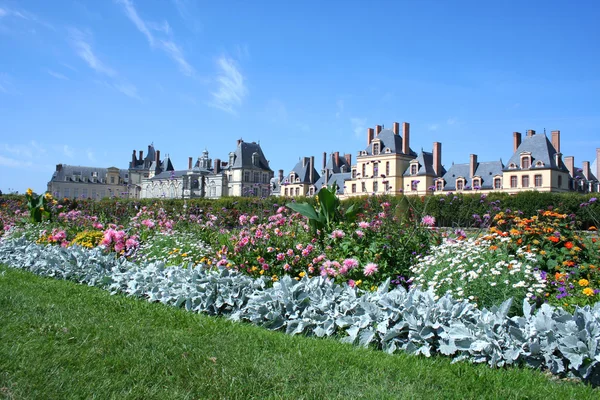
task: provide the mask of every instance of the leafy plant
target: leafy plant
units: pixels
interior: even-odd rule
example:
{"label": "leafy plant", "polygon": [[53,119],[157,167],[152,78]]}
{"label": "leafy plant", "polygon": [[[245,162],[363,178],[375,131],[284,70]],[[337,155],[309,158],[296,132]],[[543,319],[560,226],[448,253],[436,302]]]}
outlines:
{"label": "leafy plant", "polygon": [[26,192],[26,198],[27,204],[30,214],[30,221],[36,223],[40,223],[44,219],[51,221],[52,220],[51,205],[54,201],[51,194],[47,193],[43,195],[39,195],[34,192],[29,188]]}
{"label": "leafy plant", "polygon": [[310,204],[305,202],[301,203],[287,203],[286,206],[296,212],[308,218],[310,226],[314,232],[319,232],[322,238],[324,233],[329,233],[342,221],[350,223],[355,220],[360,208],[353,204],[344,211],[339,199],[336,194],[337,190],[337,182],[331,186],[321,188],[317,195],[317,203],[316,208]]}

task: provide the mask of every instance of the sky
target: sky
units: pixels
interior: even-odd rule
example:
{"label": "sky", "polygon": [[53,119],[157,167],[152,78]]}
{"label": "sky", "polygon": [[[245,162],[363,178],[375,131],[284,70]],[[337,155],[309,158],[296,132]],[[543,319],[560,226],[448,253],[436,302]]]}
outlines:
{"label": "sky", "polygon": [[453,1],[307,0],[301,1],[87,0],[0,0],[0,190],[4,192],[45,191],[57,164],[127,168],[133,149],[147,151],[149,143],[171,158],[176,169],[187,169],[188,157],[197,158],[206,148],[212,158],[227,159],[239,139],[259,142],[272,169],[289,172],[301,157],[312,156],[321,161],[323,152],[357,153],[366,147],[367,128],[379,124],[390,129],[394,121],[411,123],[411,149],[431,151],[433,142],[442,142],[442,164],[469,163],[469,154],[477,154],[480,161],[507,160],[512,156],[512,132],[560,130],[562,155],[573,156],[578,167],[585,160],[593,162],[600,139],[600,1]]}

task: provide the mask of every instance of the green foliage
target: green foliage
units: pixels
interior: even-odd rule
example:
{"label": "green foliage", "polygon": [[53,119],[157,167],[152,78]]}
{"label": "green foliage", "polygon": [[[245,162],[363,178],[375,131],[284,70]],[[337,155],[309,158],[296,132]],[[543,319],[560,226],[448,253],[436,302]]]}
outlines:
{"label": "green foliage", "polygon": [[296,212],[308,218],[310,226],[314,232],[320,232],[321,236],[326,233],[330,232],[341,222],[351,223],[355,220],[360,208],[353,204],[344,210],[339,199],[336,194],[337,190],[337,185],[335,182],[333,186],[321,188],[317,195],[317,202],[316,207],[306,202],[300,203],[287,203],[286,206]]}
{"label": "green foliage", "polygon": [[26,196],[27,205],[30,213],[30,221],[34,223],[40,223],[44,220],[52,221],[51,205],[53,200],[51,194],[47,193],[43,195],[39,195],[34,192],[30,189],[28,189],[25,196]]}

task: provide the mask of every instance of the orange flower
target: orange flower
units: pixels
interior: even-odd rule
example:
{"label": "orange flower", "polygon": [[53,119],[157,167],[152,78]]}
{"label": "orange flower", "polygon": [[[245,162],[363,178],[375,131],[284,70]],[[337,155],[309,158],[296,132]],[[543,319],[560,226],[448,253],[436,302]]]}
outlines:
{"label": "orange flower", "polygon": [[491,245],[489,249],[493,251],[493,250],[497,250],[499,248],[495,245]]}
{"label": "orange flower", "polygon": [[554,236],[550,236],[549,238],[548,236],[548,240],[549,240],[555,243],[559,242],[560,239],[558,237]]}
{"label": "orange flower", "polygon": [[587,229],[591,231],[595,231],[598,229],[594,226],[591,226]]}
{"label": "orange flower", "polygon": [[555,274],[555,280],[558,281],[562,281],[564,278],[566,274],[561,273],[557,272]]}
{"label": "orange flower", "polygon": [[573,243],[569,241],[570,242],[566,242],[565,245],[565,247],[570,250],[571,249],[573,248]]}

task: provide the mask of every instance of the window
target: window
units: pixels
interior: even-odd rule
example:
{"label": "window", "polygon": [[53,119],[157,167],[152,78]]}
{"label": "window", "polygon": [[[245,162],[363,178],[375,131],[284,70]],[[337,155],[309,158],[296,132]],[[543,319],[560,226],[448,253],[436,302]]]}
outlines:
{"label": "window", "polygon": [[260,173],[258,172],[254,172],[254,178],[253,182],[255,183],[259,183],[260,181]]}
{"label": "window", "polygon": [[387,180],[383,182],[384,184],[384,189],[387,193],[390,189],[389,182]]}
{"label": "window", "polygon": [[264,173],[266,174],[263,174],[262,179],[262,183],[268,183],[268,174]]}
{"label": "window", "polygon": [[415,175],[417,172],[417,166],[418,165],[414,164],[410,166],[410,173],[411,175]]}
{"label": "window", "polygon": [[515,176],[511,176],[510,179],[510,187],[512,188],[516,188],[517,186],[517,177]]}
{"label": "window", "polygon": [[77,198],[79,195],[79,190],[80,189],[76,188],[74,190],[74,198]]}
{"label": "window", "polygon": [[378,183],[379,182],[375,181],[373,183],[373,192],[376,193],[378,192]]}
{"label": "window", "polygon": [[502,187],[502,182],[501,178],[495,178],[494,181],[494,189],[501,189]]}
{"label": "window", "polygon": [[481,188],[481,179],[477,178],[474,178],[472,182],[472,188],[476,190]]}
{"label": "window", "polygon": [[287,196],[288,196],[288,188],[285,188],[284,191],[284,195]]}
{"label": "window", "polygon": [[91,193],[91,197],[92,199],[96,199],[97,195],[97,193],[95,189],[92,189]]}
{"label": "window", "polygon": [[373,143],[373,155],[379,155],[380,153],[380,143],[376,142],[378,143]]}
{"label": "window", "polygon": [[365,182],[361,182],[361,189],[363,193],[367,191],[366,188],[366,184]]}
{"label": "window", "polygon": [[523,175],[522,178],[522,187],[527,188],[525,187],[529,187],[529,176],[527,175]]}
{"label": "window", "polygon": [[390,162],[388,162],[390,161],[386,162],[386,166],[385,171],[386,176],[389,176],[390,172]]}
{"label": "window", "polygon": [[87,198],[88,196],[88,190],[89,189],[85,188],[83,189],[82,190],[82,198]]}
{"label": "window", "polygon": [[65,188],[64,191],[64,196],[65,198],[69,198],[70,194],[70,190],[69,188]]}
{"label": "window", "polygon": [[352,179],[355,179],[356,177],[356,169],[352,169]]}
{"label": "window", "polygon": [[300,195],[300,191],[299,187],[296,187],[295,190],[295,196],[299,196]]}
{"label": "window", "polygon": [[110,183],[113,184],[115,183],[115,178],[116,177],[112,176],[110,178]]}
{"label": "window", "polygon": [[442,180],[438,180],[437,182],[436,180],[436,189],[437,191],[441,191],[443,190],[443,186],[444,182]]}
{"label": "window", "polygon": [[411,190],[413,190],[413,191],[418,189],[418,185],[419,181],[417,180],[412,180],[411,183]]}
{"label": "window", "polygon": [[105,196],[105,192],[103,189],[100,193],[100,197],[103,198],[107,197]]}
{"label": "window", "polygon": [[250,180],[250,173],[249,171],[245,171],[244,174],[244,182],[249,182]]}
{"label": "window", "polygon": [[379,175],[378,167],[378,163],[374,163],[373,166],[373,173],[374,177],[378,177]]}
{"label": "window", "polygon": [[456,189],[459,190],[463,190],[464,188],[464,180],[462,179],[460,179],[456,181]]}
{"label": "window", "polygon": [[362,166],[362,176],[363,178],[366,177],[366,164],[363,163]]}
{"label": "window", "polygon": [[541,187],[542,185],[542,175],[535,175],[534,180],[535,187]]}
{"label": "window", "polygon": [[526,169],[530,168],[530,156],[523,156],[521,159],[521,167],[522,169]]}
{"label": "window", "polygon": [[558,175],[558,186],[559,188],[562,187],[562,175]]}
{"label": "window", "polygon": [[216,188],[215,186],[211,186],[210,189],[210,195],[211,197],[215,197],[216,195]]}
{"label": "window", "polygon": [[351,189],[352,193],[356,193],[356,184],[352,184],[352,185]]}
{"label": "window", "polygon": [[309,194],[312,195],[314,195],[314,191],[315,191],[314,187],[311,186],[309,190]]}

